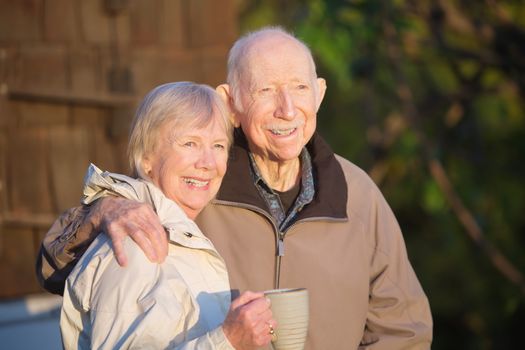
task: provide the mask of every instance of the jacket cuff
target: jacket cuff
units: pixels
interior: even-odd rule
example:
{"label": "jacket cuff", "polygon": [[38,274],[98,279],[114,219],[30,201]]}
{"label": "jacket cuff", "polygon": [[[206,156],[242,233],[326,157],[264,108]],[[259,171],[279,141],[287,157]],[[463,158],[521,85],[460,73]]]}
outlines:
{"label": "jacket cuff", "polygon": [[93,226],[86,221],[91,209],[90,206],[82,205],[72,216],[59,239],[59,240],[64,246],[64,252],[71,257],[80,257],[91,243],[97,236],[99,232],[95,231]]}
{"label": "jacket cuff", "polygon": [[216,345],[216,349],[219,350],[235,350],[235,349],[228,339],[224,333],[222,326],[219,327],[209,332],[209,336],[212,343]]}

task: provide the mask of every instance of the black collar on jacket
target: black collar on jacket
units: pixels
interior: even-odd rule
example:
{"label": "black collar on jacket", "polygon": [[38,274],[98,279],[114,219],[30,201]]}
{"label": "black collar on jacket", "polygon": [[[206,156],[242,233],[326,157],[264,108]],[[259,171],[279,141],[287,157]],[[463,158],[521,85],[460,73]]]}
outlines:
{"label": "black collar on jacket", "polygon": [[[315,187],[315,195],[313,201],[304,207],[295,220],[313,217],[327,217],[339,219],[347,219],[346,208],[348,194],[346,181],[341,167],[329,145],[325,142],[319,134],[315,133],[306,146],[311,155]],[[224,201],[242,203],[252,205],[267,211],[266,205],[254,185],[250,170],[247,141],[241,129],[235,129],[234,144],[231,149],[227,172],[224,178],[220,189],[216,197],[217,201]]]}

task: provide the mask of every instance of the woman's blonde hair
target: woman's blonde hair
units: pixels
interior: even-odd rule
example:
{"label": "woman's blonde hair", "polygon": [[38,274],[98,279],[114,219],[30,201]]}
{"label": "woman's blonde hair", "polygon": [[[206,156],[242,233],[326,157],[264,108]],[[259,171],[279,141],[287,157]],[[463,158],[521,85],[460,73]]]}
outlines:
{"label": "woman's blonde hair", "polygon": [[134,177],[148,178],[143,169],[143,160],[145,155],[155,151],[159,137],[161,128],[170,122],[175,129],[202,128],[214,121],[214,114],[219,116],[216,121],[223,127],[228,137],[229,146],[233,140],[232,132],[233,128],[226,106],[215,90],[206,85],[189,82],[175,82],[161,85],[153,89],[144,97],[137,110],[131,125],[128,147],[128,157],[132,172]]}

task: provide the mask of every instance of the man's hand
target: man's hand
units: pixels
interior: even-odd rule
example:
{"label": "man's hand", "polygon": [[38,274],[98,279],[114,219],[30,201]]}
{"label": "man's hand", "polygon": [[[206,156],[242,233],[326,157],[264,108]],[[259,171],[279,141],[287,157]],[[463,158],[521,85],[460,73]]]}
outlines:
{"label": "man's hand", "polygon": [[265,297],[263,293],[256,293],[248,291],[242,294],[232,302],[230,309],[223,324],[223,330],[226,336],[235,349],[255,349],[269,344],[272,338],[269,330],[277,327],[276,321],[272,317],[272,313],[270,307],[270,301]]}
{"label": "man's hand", "polygon": [[127,266],[127,257],[124,251],[123,242],[126,236],[130,236],[141,248],[150,261],[155,262],[162,263],[167,255],[168,247],[168,241],[166,233],[160,222],[158,217],[150,205],[118,197],[105,197],[96,201],[91,208],[89,215],[86,219],[91,223],[95,231],[104,231],[109,235],[112,241],[117,262],[122,266]]}

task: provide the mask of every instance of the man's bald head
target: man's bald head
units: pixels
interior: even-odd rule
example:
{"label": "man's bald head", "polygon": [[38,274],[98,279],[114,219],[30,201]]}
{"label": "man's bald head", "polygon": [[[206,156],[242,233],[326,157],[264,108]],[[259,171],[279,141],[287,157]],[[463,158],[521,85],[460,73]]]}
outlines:
{"label": "man's bald head", "polygon": [[288,32],[280,27],[266,27],[246,34],[236,41],[229,52],[228,65],[227,82],[231,89],[232,96],[235,102],[235,106],[238,111],[243,110],[239,104],[242,83],[242,79],[249,75],[246,69],[251,56],[252,52],[263,49],[266,50],[271,49],[272,42],[276,43],[286,41],[292,47],[300,48],[305,54],[310,65],[313,79],[317,78],[315,64],[310,50],[307,45]]}

